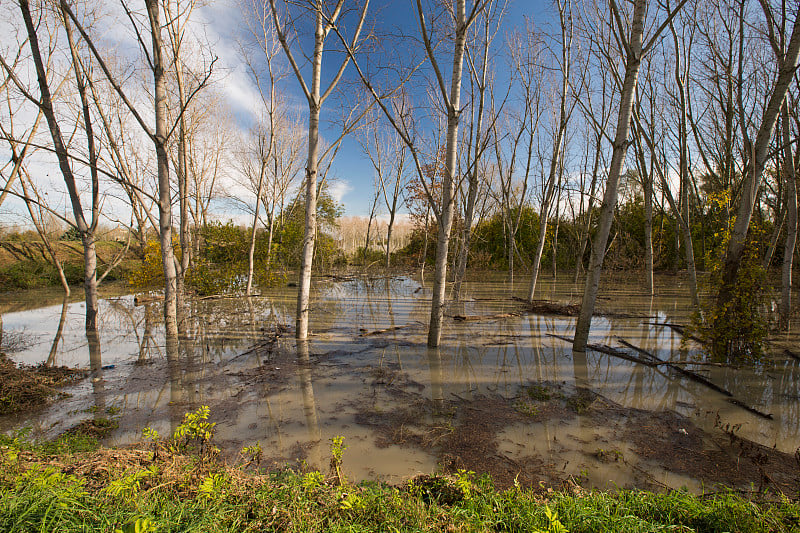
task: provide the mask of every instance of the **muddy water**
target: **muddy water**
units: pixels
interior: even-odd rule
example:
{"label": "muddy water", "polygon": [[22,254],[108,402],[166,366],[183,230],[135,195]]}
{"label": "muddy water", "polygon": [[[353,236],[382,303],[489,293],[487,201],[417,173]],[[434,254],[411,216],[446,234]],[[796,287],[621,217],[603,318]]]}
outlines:
{"label": "muddy water", "polygon": [[[768,421],[730,402],[727,397],[661,366],[650,367],[595,351],[573,355],[570,343],[558,337],[572,337],[575,318],[529,314],[499,318],[490,316],[522,310],[511,296],[523,296],[527,279],[511,284],[499,276],[487,275],[466,285],[463,303],[449,305],[441,349],[431,351],[425,345],[430,289],[414,278],[315,280],[310,342],[296,344],[291,331],[296,289],[270,289],[262,297],[191,300],[178,345],[164,341],[160,302],[149,295],[107,297],[101,302],[99,343],[89,343],[83,331],[83,308],[80,302],[19,310],[2,301],[4,344],[14,341],[13,359],[32,364],[44,362],[89,368],[92,376],[67,391],[73,396],[37,413],[0,419],[0,429],[8,431],[28,424],[39,437],[53,436],[91,416],[118,416],[119,424],[107,444],[126,444],[140,439],[142,427],[149,426],[166,436],[179,424],[185,412],[209,404],[217,429],[216,442],[230,458],[243,446],[260,442],[269,468],[302,462],[326,470],[332,436],[346,437],[345,470],[353,479],[378,478],[393,482],[441,468],[484,469],[532,484],[572,479],[589,486],[699,487],[710,479],[701,472],[717,464],[727,436],[719,427],[734,427],[739,438],[792,454],[800,445],[800,393],[798,363],[783,354],[783,346],[800,348],[796,333],[778,339],[766,361],[753,368],[683,364],[734,395],[740,402],[774,417]],[[699,359],[699,348],[659,323],[687,324],[690,302],[677,277],[659,278],[656,298],[646,297],[636,278],[607,279],[599,304],[605,314],[593,320],[590,342],[637,353],[620,345],[620,338],[665,360],[689,362]],[[566,281],[544,280],[536,297],[567,303],[579,301],[581,288]],[[685,463],[681,449],[708,462]],[[533,384],[545,397],[527,393]],[[477,318],[464,321],[452,320],[457,315]]]}

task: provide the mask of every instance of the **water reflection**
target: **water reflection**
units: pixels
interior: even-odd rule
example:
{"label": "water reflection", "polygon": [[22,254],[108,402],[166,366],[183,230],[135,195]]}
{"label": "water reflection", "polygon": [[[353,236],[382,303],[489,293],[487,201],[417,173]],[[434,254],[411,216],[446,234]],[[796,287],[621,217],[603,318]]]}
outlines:
{"label": "water reflection", "polygon": [[[276,467],[303,458],[316,467],[325,468],[328,439],[343,434],[350,449],[344,463],[352,477],[402,477],[436,468],[435,451],[377,444],[374,430],[360,422],[366,414],[387,413],[412,397],[429,399],[440,422],[448,421],[448,402],[494,394],[515,399],[531,383],[590,390],[625,408],[678,411],[702,427],[713,428],[718,412],[724,423],[742,424],[740,435],[792,453],[800,444],[798,363],[779,354],[753,369],[687,365],[744,401],[774,415],[775,421],[759,419],[699,384],[680,378],[665,367],[647,367],[596,352],[573,352],[569,343],[553,336],[572,336],[574,318],[536,315],[458,322],[447,319],[441,348],[431,350],[424,346],[430,299],[419,282],[405,277],[338,282],[315,280],[312,298],[311,341],[296,343],[282,327],[292,322],[296,289],[280,288],[264,292],[264,297],[187,300],[179,338],[165,339],[160,302],[150,295],[114,297],[101,300],[97,332],[84,332],[82,304],[71,302],[33,310],[5,312],[3,328],[46,339],[13,356],[19,361],[89,367],[92,378],[70,389],[72,397],[24,420],[0,420],[0,429],[31,423],[42,436],[58,433],[81,418],[88,407],[121,407],[120,427],[109,439],[113,445],[139,440],[141,428],[148,425],[167,435],[179,424],[186,412],[208,404],[217,426],[219,445],[233,455],[244,445],[260,441]],[[628,283],[611,284],[602,302],[605,311],[627,314],[595,317],[589,342],[617,346],[621,338],[666,360],[690,363],[698,350],[655,322],[686,323],[689,311],[688,296],[663,279],[653,298]],[[608,447],[614,437],[580,417],[507,428],[502,436],[504,452],[518,458],[538,454],[567,469],[588,464],[585,447]],[[519,309],[510,296],[524,296],[526,282],[510,283],[498,278],[464,284],[461,302],[446,310],[446,315],[493,315]],[[580,290],[570,282],[541,280],[540,292],[567,304],[580,296]],[[596,481],[620,472],[597,467]],[[625,442],[616,442],[616,449],[627,451]]]}
{"label": "water reflection", "polygon": [[86,325],[85,333],[87,341],[87,346],[89,354],[89,366],[92,385],[92,393],[94,412],[97,415],[106,409],[106,396],[104,376],[104,370],[102,358],[102,351],[99,333],[96,322]]}
{"label": "water reflection", "polygon": [[[63,331],[67,316],[67,312],[69,301],[69,297],[65,295],[61,308],[61,312],[58,324],[45,365],[51,367],[56,365],[56,355],[58,351],[59,344],[62,338]],[[1,322],[0,327],[2,327]]]}

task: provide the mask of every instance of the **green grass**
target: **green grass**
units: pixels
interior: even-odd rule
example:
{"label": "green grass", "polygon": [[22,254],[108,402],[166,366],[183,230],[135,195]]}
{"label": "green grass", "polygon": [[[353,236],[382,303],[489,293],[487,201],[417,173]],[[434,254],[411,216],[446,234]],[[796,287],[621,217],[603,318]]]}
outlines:
{"label": "green grass", "polygon": [[[420,476],[400,487],[376,482],[338,483],[338,476],[288,470],[267,475],[216,461],[212,447],[204,454],[170,451],[171,439],[158,440],[139,449],[106,449],[84,436],[64,436],[56,443],[31,443],[22,436],[0,438],[0,531],[15,532],[42,531],[181,532],[314,531],[348,532],[377,531],[640,532],[660,531],[745,532],[800,531],[800,506],[796,501],[756,502],[729,491],[704,497],[682,492],[658,493],[622,490],[617,492],[573,490],[546,492],[520,487],[497,491],[489,477],[461,471],[452,476]],[[201,428],[200,422],[186,419],[185,428]]]}

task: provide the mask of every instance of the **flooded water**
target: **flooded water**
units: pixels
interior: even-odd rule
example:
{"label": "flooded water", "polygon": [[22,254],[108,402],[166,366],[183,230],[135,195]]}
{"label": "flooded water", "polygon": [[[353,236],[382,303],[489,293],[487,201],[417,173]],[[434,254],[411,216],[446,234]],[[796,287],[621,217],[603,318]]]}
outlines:
{"label": "flooded water", "polygon": [[[688,293],[675,277],[659,278],[656,298],[647,297],[635,278],[607,279],[598,303],[605,315],[593,318],[590,342],[638,355],[621,340],[693,371],[732,394],[736,401],[663,365],[651,367],[596,351],[573,354],[570,343],[575,317],[527,314],[512,297],[525,295],[527,278],[511,284],[499,275],[466,284],[462,303],[449,305],[440,349],[432,350],[425,346],[431,287],[409,277],[370,279],[317,279],[313,285],[310,342],[296,344],[292,330],[296,288],[269,289],[261,297],[192,299],[178,346],[164,342],[161,303],[150,294],[113,296],[101,300],[99,342],[89,344],[83,330],[83,305],[79,302],[41,306],[15,298],[2,303],[4,340],[16,361],[85,367],[91,376],[67,390],[72,396],[36,413],[0,418],[0,431],[31,425],[37,437],[55,436],[86,418],[118,410],[119,428],[108,437],[107,444],[122,445],[140,440],[145,425],[166,436],[180,423],[184,413],[209,404],[217,428],[216,443],[229,458],[243,447],[260,441],[269,468],[302,462],[327,470],[331,437],[345,436],[344,471],[352,478],[398,482],[420,473],[463,467],[533,484],[571,479],[588,486],[687,487],[696,491],[715,477],[710,472],[723,454],[736,466],[751,452],[725,450],[736,438],[792,455],[800,445],[800,379],[797,362],[783,351],[800,347],[796,332],[776,339],[766,360],[754,368],[688,364],[699,359],[699,348],[660,323],[688,324],[690,309]],[[565,280],[540,282],[536,297],[564,303],[578,303],[582,288]],[[754,458],[754,473],[719,479],[734,484],[760,472]],[[742,404],[773,416],[767,420],[743,408]]]}

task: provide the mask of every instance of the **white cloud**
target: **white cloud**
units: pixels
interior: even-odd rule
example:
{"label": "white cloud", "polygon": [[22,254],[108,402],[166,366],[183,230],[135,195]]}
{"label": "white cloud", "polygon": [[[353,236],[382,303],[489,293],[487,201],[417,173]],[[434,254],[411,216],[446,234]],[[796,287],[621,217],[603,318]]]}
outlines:
{"label": "white cloud", "polygon": [[354,189],[347,181],[339,180],[334,182],[330,186],[329,191],[332,197],[336,203],[341,203],[344,196],[348,193]]}

